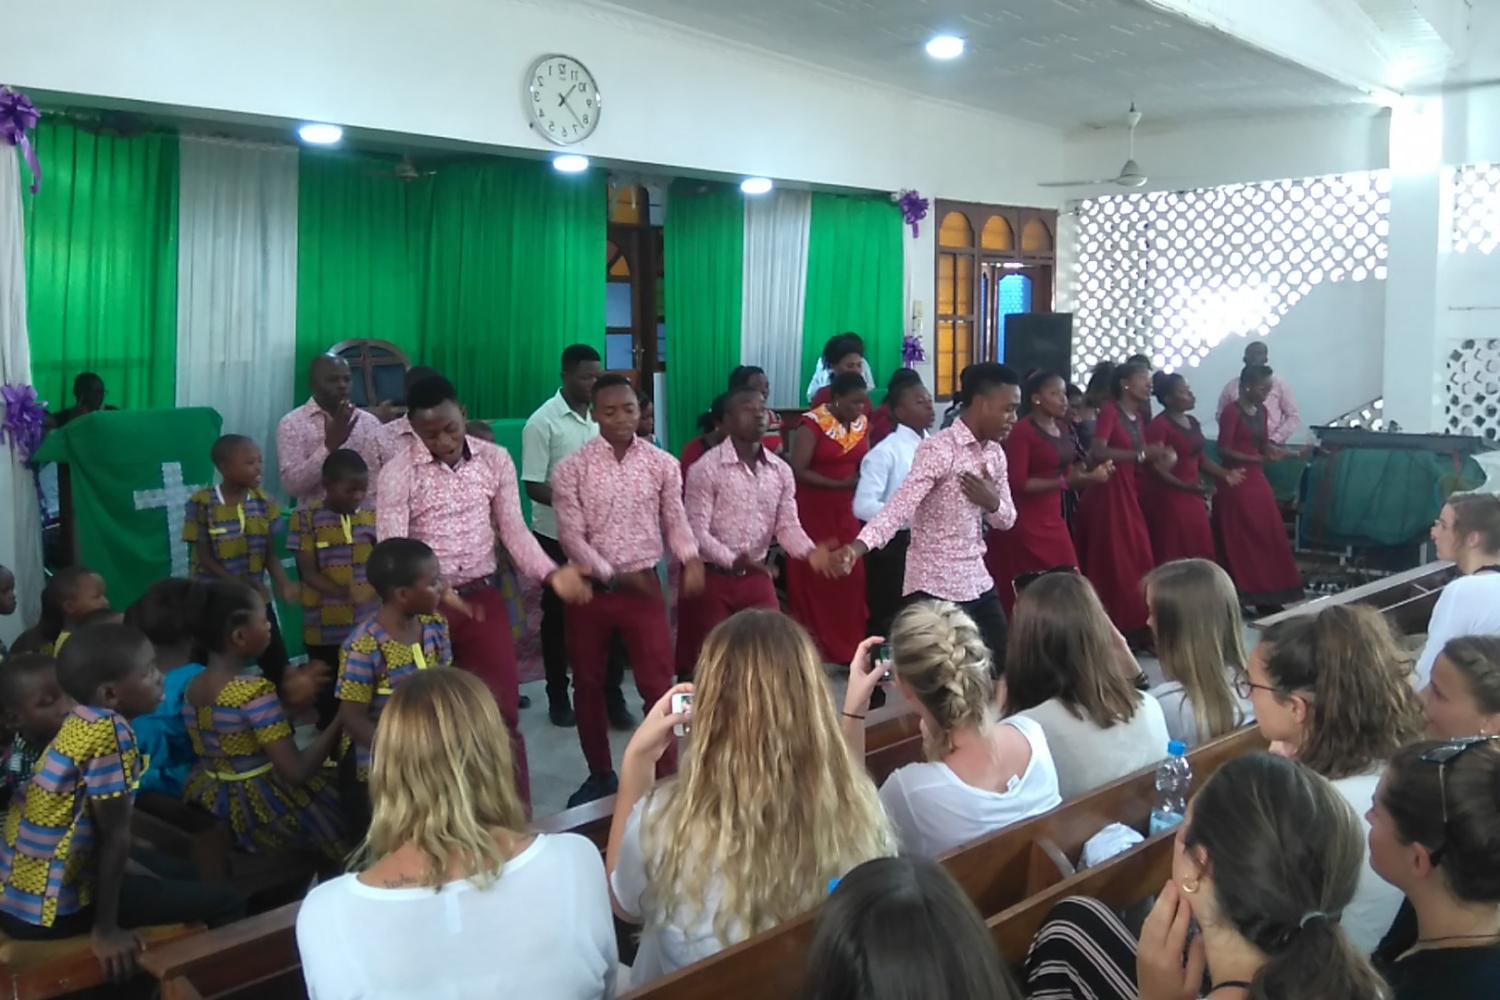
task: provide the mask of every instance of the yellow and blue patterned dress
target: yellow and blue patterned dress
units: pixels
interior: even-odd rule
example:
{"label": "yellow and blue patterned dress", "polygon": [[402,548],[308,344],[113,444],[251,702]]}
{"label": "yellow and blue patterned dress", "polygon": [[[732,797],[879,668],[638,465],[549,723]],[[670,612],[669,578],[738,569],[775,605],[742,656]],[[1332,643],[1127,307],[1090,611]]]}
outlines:
{"label": "yellow and blue patterned dress", "polygon": [[201,764],[188,780],[183,799],[227,822],[240,849],[252,852],[316,850],[333,859],[342,859],[347,852],[335,787],[317,774],[301,785],[290,785],[277,774],[263,747],[293,736],[271,681],[256,675],[239,675],[225,685],[211,705],[196,707],[185,702],[183,712],[187,733]]}
{"label": "yellow and blue patterned dress", "polygon": [[134,734],[124,717],[107,709],[76,705],[37,762],[22,791],[13,797],[5,818],[0,849],[0,911],[26,923],[46,927],[93,904],[97,870],[93,854],[98,837],[90,804],[94,800],[134,795],[145,763],[137,748]]}
{"label": "yellow and blue patterned dress", "polygon": [[[452,666],[453,656],[447,621],[441,614],[417,616],[422,629],[419,642],[410,644],[397,641],[374,616],[359,624],[341,648],[335,695],[339,701],[368,705],[372,724],[378,724],[381,712],[399,684],[420,669]],[[370,762],[370,747],[355,745],[358,780],[367,781]],[[348,753],[352,741],[346,736],[343,742],[343,752]]]}

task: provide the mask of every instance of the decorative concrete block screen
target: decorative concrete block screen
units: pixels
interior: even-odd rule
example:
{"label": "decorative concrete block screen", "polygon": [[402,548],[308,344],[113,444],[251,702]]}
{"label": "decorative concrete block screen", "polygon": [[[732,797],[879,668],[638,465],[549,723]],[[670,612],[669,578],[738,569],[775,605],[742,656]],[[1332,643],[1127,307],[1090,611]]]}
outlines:
{"label": "decorative concrete block screen", "polygon": [[1444,403],[1445,430],[1450,433],[1480,436],[1492,441],[1500,441],[1500,339],[1467,339],[1454,343],[1447,356],[1445,378],[1447,393]]}
{"label": "decorative concrete block screen", "polygon": [[1327,425],[1334,427],[1361,428],[1372,431],[1382,431],[1386,425],[1383,417],[1384,397],[1377,397],[1369,402],[1330,420]]}
{"label": "decorative concrete block screen", "polygon": [[1454,173],[1453,249],[1457,252],[1479,251],[1487,255],[1500,246],[1500,163],[1481,163],[1461,166]]}
{"label": "decorative concrete block screen", "polygon": [[1183,191],[1110,196],[1083,200],[1078,209],[1075,262],[1062,277],[1071,287],[1075,316],[1074,370],[1081,379],[1100,360],[1117,360],[1141,350],[1166,370],[1197,366],[1215,345],[1232,335],[1266,335],[1297,302],[1320,283],[1384,279],[1386,271],[1390,179],[1384,170]]}

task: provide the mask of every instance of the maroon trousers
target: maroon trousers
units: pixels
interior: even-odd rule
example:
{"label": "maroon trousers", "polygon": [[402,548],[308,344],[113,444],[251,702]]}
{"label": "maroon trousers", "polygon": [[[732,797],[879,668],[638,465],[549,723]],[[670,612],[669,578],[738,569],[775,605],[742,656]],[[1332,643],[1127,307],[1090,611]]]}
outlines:
{"label": "maroon trousers", "polygon": [[703,644],[710,632],[722,622],[739,611],[751,608],[780,609],[772,578],[758,571],[737,575],[719,573],[711,570],[706,572],[704,590],[696,597],[679,596],[676,650],[676,667],[678,679],[691,680]]}
{"label": "maroon trousers", "polygon": [[495,697],[510,735],[513,749],[517,792],[529,812],[530,808],[529,773],[525,744],[518,727],[519,698],[517,666],[505,602],[497,587],[486,586],[464,592],[463,599],[470,605],[483,610],[483,621],[454,612],[448,616],[455,663],[481,680]]}
{"label": "maroon trousers", "polygon": [[[573,671],[574,704],[581,747],[591,773],[606,774],[614,771],[603,692],[611,636],[617,631],[623,640],[638,690],[648,712],[672,685],[672,645],[664,600],[654,576],[649,594],[626,591],[598,591],[588,604],[569,607],[566,640],[568,659]],[[659,778],[676,771],[676,745],[670,746],[656,767]]]}

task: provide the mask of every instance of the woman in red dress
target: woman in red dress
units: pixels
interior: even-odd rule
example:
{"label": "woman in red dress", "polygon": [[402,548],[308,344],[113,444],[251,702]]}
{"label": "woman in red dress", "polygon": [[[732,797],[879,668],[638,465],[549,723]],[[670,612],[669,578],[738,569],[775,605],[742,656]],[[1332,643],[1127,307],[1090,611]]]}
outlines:
{"label": "woman in red dress", "polygon": [[1271,389],[1272,369],[1263,365],[1248,365],[1241,373],[1239,399],[1225,408],[1219,418],[1219,454],[1226,466],[1244,471],[1244,480],[1237,485],[1227,485],[1216,494],[1211,521],[1221,562],[1233,580],[1243,602],[1259,609],[1272,609],[1303,599],[1302,582],[1272,489],[1264,473],[1263,464],[1290,454],[1268,440],[1265,401]]}
{"label": "woman in red dress", "polygon": [[1128,363],[1119,366],[1110,374],[1111,399],[1100,407],[1090,454],[1096,464],[1111,460],[1116,468],[1106,483],[1083,493],[1078,508],[1077,527],[1081,569],[1093,585],[1116,627],[1134,642],[1145,634],[1148,616],[1140,581],[1154,566],[1149,534],[1138,497],[1139,468],[1149,462],[1175,465],[1177,457],[1169,446],[1146,442],[1144,410],[1150,391],[1149,373],[1143,365]]}
{"label": "woman in red dress", "polygon": [[1217,555],[1206,502],[1215,487],[1202,481],[1203,475],[1237,486],[1245,478],[1242,470],[1229,471],[1204,456],[1205,439],[1198,420],[1189,413],[1197,402],[1183,375],[1158,373],[1153,378],[1154,394],[1165,410],[1148,424],[1145,433],[1147,442],[1170,446],[1179,458],[1171,468],[1149,466],[1141,484],[1141,498],[1156,564],[1194,557],[1214,561]]}
{"label": "woman in red dress", "polygon": [[[797,482],[796,500],[801,523],[812,540],[838,548],[854,540],[861,527],[853,512],[853,499],[861,461],[869,450],[867,417],[868,395],[862,376],[845,372],[833,378],[829,402],[805,414],[791,440],[789,461]],[[860,560],[849,575],[835,580],[820,575],[802,560],[787,560],[786,579],[790,614],[810,631],[827,663],[848,663],[863,638],[867,615],[864,566]]]}
{"label": "woman in red dress", "polygon": [[1063,510],[1063,496],[1069,491],[1108,481],[1114,466],[1107,461],[1089,471],[1077,463],[1077,441],[1069,419],[1065,379],[1055,373],[1043,372],[1032,375],[1025,384],[1023,400],[1029,411],[1004,441],[1011,492],[1017,514],[1016,523],[1009,531],[989,531],[985,562],[1008,617],[1016,603],[1014,581],[1021,575],[1079,565]]}

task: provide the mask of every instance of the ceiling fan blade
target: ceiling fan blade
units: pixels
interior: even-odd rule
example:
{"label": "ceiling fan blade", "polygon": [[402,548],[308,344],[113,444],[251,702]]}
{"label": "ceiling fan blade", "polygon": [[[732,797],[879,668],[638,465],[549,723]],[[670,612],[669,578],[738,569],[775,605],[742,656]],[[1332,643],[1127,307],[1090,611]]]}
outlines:
{"label": "ceiling fan blade", "polygon": [[1102,179],[1085,179],[1062,181],[1037,182],[1038,186],[1047,187],[1068,187],[1102,185],[1115,183],[1118,179],[1117,177]]}

